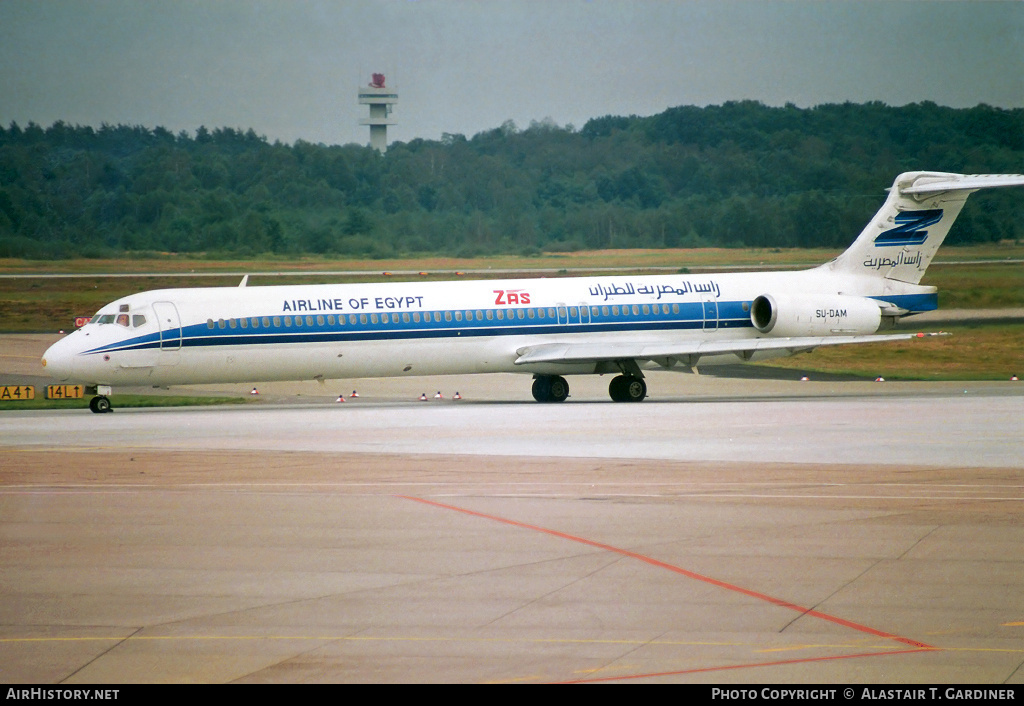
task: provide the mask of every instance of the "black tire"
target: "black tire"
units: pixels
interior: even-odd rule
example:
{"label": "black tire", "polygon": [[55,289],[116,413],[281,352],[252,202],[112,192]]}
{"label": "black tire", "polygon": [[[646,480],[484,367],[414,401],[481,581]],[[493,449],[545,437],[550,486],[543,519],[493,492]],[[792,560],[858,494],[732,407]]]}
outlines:
{"label": "black tire", "polygon": [[646,398],[647,391],[647,387],[645,382],[642,378],[632,377],[627,377],[624,389],[625,400],[632,402],[639,402]]}
{"label": "black tire", "polygon": [[533,382],[532,393],[535,399],[539,402],[563,402],[569,395],[569,386],[567,381],[560,376],[549,376],[545,375],[536,377]]}
{"label": "black tire", "polygon": [[620,402],[625,401],[624,384],[626,380],[625,376],[620,375],[612,379],[609,385],[609,394],[611,399],[616,402]]}
{"label": "black tire", "polygon": [[620,375],[612,379],[609,385],[609,394],[612,400],[616,402],[638,402],[643,400],[646,396],[647,392],[646,383],[642,378],[624,375]]}
{"label": "black tire", "polygon": [[541,402],[547,402],[550,398],[550,378],[544,376],[534,378],[532,389],[532,393],[536,401]]}
{"label": "black tire", "polygon": [[560,376],[554,376],[549,379],[548,390],[548,401],[555,402],[563,402],[569,395],[569,386],[567,381]]}
{"label": "black tire", "polygon": [[91,411],[95,413],[108,413],[112,411],[110,400],[104,396],[98,396],[91,399],[89,405]]}

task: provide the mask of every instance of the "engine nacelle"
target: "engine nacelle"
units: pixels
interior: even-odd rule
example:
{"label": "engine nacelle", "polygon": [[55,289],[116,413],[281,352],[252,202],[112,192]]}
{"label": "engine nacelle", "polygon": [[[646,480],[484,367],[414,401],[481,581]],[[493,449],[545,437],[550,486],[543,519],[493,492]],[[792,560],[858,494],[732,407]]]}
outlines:
{"label": "engine nacelle", "polygon": [[778,337],[816,336],[870,334],[875,333],[881,326],[881,308],[875,300],[863,297],[846,295],[803,296],[791,295],[763,294],[752,301],[750,317],[755,328],[762,333]]}

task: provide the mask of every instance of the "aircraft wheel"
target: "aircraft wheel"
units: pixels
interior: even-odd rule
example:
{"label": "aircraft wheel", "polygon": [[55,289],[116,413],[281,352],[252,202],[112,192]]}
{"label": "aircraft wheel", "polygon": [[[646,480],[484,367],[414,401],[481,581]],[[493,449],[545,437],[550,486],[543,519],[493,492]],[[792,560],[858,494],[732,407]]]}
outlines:
{"label": "aircraft wheel", "polygon": [[642,378],[624,375],[620,375],[612,379],[609,388],[609,394],[612,400],[618,402],[638,402],[643,400],[646,396],[647,391],[646,384]]}
{"label": "aircraft wheel", "polygon": [[567,381],[560,376],[548,376],[546,375],[535,378],[533,383],[532,392],[535,399],[539,402],[563,402],[569,395],[569,386]]}
{"label": "aircraft wheel", "polygon": [[647,388],[645,381],[641,378],[633,377],[626,377],[627,382],[624,387],[625,397],[625,401],[635,402],[639,402],[646,398]]}
{"label": "aircraft wheel", "polygon": [[548,397],[549,401],[556,402],[563,402],[569,395],[569,386],[567,381],[561,376],[555,376],[550,378],[548,390],[549,392]]}
{"label": "aircraft wheel", "polygon": [[534,379],[532,387],[532,393],[536,401],[541,402],[545,402],[549,401],[550,395],[550,377],[542,376]]}
{"label": "aircraft wheel", "polygon": [[89,405],[91,411],[95,413],[108,413],[112,411],[110,400],[104,396],[98,396],[91,399]]}
{"label": "aircraft wheel", "polygon": [[609,394],[612,400],[616,402],[625,401],[625,396],[623,390],[624,384],[626,380],[626,377],[621,375],[612,379],[609,385]]}

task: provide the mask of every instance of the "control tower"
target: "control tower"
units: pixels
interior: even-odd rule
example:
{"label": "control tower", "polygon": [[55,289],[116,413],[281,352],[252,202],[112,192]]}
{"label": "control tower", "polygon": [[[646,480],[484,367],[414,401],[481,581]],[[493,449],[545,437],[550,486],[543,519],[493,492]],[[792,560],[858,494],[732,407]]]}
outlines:
{"label": "control tower", "polygon": [[370,129],[370,145],[381,153],[386,152],[387,140],[387,125],[397,125],[397,121],[389,117],[395,105],[398,101],[398,93],[385,87],[385,75],[378,73],[373,73],[370,85],[359,88],[358,99],[359,104],[366,104],[370,106],[370,117],[359,120],[361,125],[368,125]]}

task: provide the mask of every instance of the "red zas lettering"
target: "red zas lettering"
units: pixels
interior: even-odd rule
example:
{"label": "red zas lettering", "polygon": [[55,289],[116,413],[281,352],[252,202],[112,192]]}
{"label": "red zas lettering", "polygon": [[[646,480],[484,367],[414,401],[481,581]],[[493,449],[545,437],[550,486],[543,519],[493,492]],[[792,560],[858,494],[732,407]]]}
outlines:
{"label": "red zas lettering", "polygon": [[494,304],[504,306],[519,304],[530,304],[530,294],[524,290],[491,290],[497,295]]}

